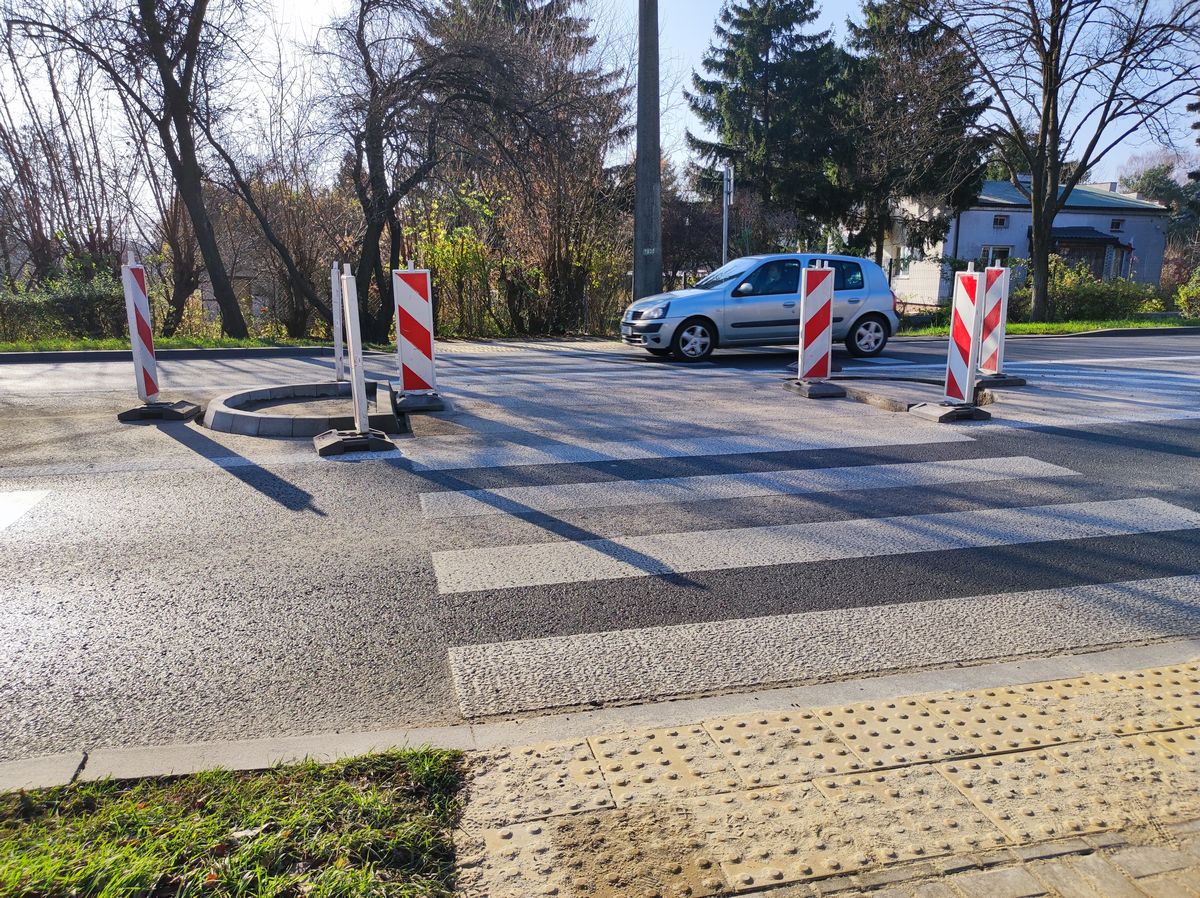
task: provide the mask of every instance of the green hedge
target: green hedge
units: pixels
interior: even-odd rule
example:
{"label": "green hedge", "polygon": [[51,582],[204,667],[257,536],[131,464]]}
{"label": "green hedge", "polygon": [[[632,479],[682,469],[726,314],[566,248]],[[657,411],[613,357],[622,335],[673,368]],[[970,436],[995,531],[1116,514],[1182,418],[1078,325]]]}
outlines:
{"label": "green hedge", "polygon": [[0,292],[0,340],[11,342],[65,337],[98,339],[124,336],[127,330],[125,305],[120,280],[107,270],[87,280],[71,275],[47,282],[35,291],[12,293]]}
{"label": "green hedge", "polygon": [[[1104,281],[1094,276],[1086,264],[1070,265],[1059,256],[1051,256],[1049,275],[1049,295],[1052,321],[1095,321],[1133,318],[1139,314],[1162,311],[1163,305],[1154,286],[1120,278]],[[1009,321],[1026,321],[1030,320],[1031,286],[1027,283],[1011,292],[1009,315]]]}

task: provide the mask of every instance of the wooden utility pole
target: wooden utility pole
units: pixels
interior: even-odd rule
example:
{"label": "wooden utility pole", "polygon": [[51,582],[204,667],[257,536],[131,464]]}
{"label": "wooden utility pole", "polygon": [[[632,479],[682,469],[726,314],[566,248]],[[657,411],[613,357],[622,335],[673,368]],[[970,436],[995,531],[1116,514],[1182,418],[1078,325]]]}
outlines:
{"label": "wooden utility pole", "polygon": [[639,0],[639,43],[636,164],[635,173],[635,218],[633,280],[634,300],[662,292],[660,131],[658,0]]}

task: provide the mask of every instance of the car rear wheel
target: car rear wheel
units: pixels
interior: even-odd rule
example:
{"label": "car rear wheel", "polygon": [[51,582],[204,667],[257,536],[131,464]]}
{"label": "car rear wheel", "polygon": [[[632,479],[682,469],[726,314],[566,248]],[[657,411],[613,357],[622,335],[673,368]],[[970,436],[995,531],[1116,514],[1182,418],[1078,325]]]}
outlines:
{"label": "car rear wheel", "polygon": [[706,319],[697,317],[685,320],[677,328],[672,338],[670,351],[673,358],[683,361],[699,361],[709,357],[717,343],[716,327]]}
{"label": "car rear wheel", "polygon": [[845,344],[850,354],[856,357],[870,357],[879,355],[885,347],[889,337],[889,326],[884,318],[874,315],[867,315],[855,322],[845,340]]}

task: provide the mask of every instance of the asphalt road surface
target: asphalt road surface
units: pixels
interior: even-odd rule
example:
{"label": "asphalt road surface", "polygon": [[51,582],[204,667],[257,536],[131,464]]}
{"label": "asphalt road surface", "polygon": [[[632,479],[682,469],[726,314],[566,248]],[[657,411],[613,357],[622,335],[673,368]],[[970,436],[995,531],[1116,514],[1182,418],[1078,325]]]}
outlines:
{"label": "asphalt road surface", "polygon": [[[420,419],[395,453],[340,460],[317,459],[309,442],[238,437],[181,424],[119,425],[114,413],[132,404],[130,365],[120,362],[0,364],[0,761],[89,748],[405,727],[714,692],[1151,640],[1200,630],[1200,336],[1097,337],[1009,341],[1009,368],[1029,378],[1028,388],[1000,393],[992,422],[948,427],[846,401],[808,401],[781,389],[792,353],[741,351],[692,366],[669,364],[610,343],[445,344],[439,360],[440,385],[453,409]],[[170,359],[159,366],[167,396],[203,401],[238,387],[329,379],[331,358]],[[895,341],[880,360],[841,360],[847,373],[937,375],[946,349],[939,341]],[[370,357],[373,375],[394,373],[390,356]]]}

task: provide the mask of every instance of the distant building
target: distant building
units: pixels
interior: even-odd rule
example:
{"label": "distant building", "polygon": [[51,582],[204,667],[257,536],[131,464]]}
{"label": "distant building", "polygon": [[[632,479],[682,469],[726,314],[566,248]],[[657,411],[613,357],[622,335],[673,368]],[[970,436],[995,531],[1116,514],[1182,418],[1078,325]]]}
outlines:
{"label": "distant building", "polygon": [[[916,305],[933,305],[947,302],[950,290],[950,267],[940,262],[941,257],[976,261],[981,267],[1009,258],[1026,259],[1030,257],[1031,203],[1008,181],[985,181],[977,202],[953,219],[943,240],[923,250],[906,247],[902,225],[889,234],[884,260],[893,289],[902,301]],[[1076,186],[1054,222],[1052,251],[1073,263],[1084,262],[1101,279],[1121,277],[1158,285],[1166,243],[1169,209],[1132,194],[1119,193],[1116,182]],[[919,217],[928,209],[910,200],[905,213]]]}

